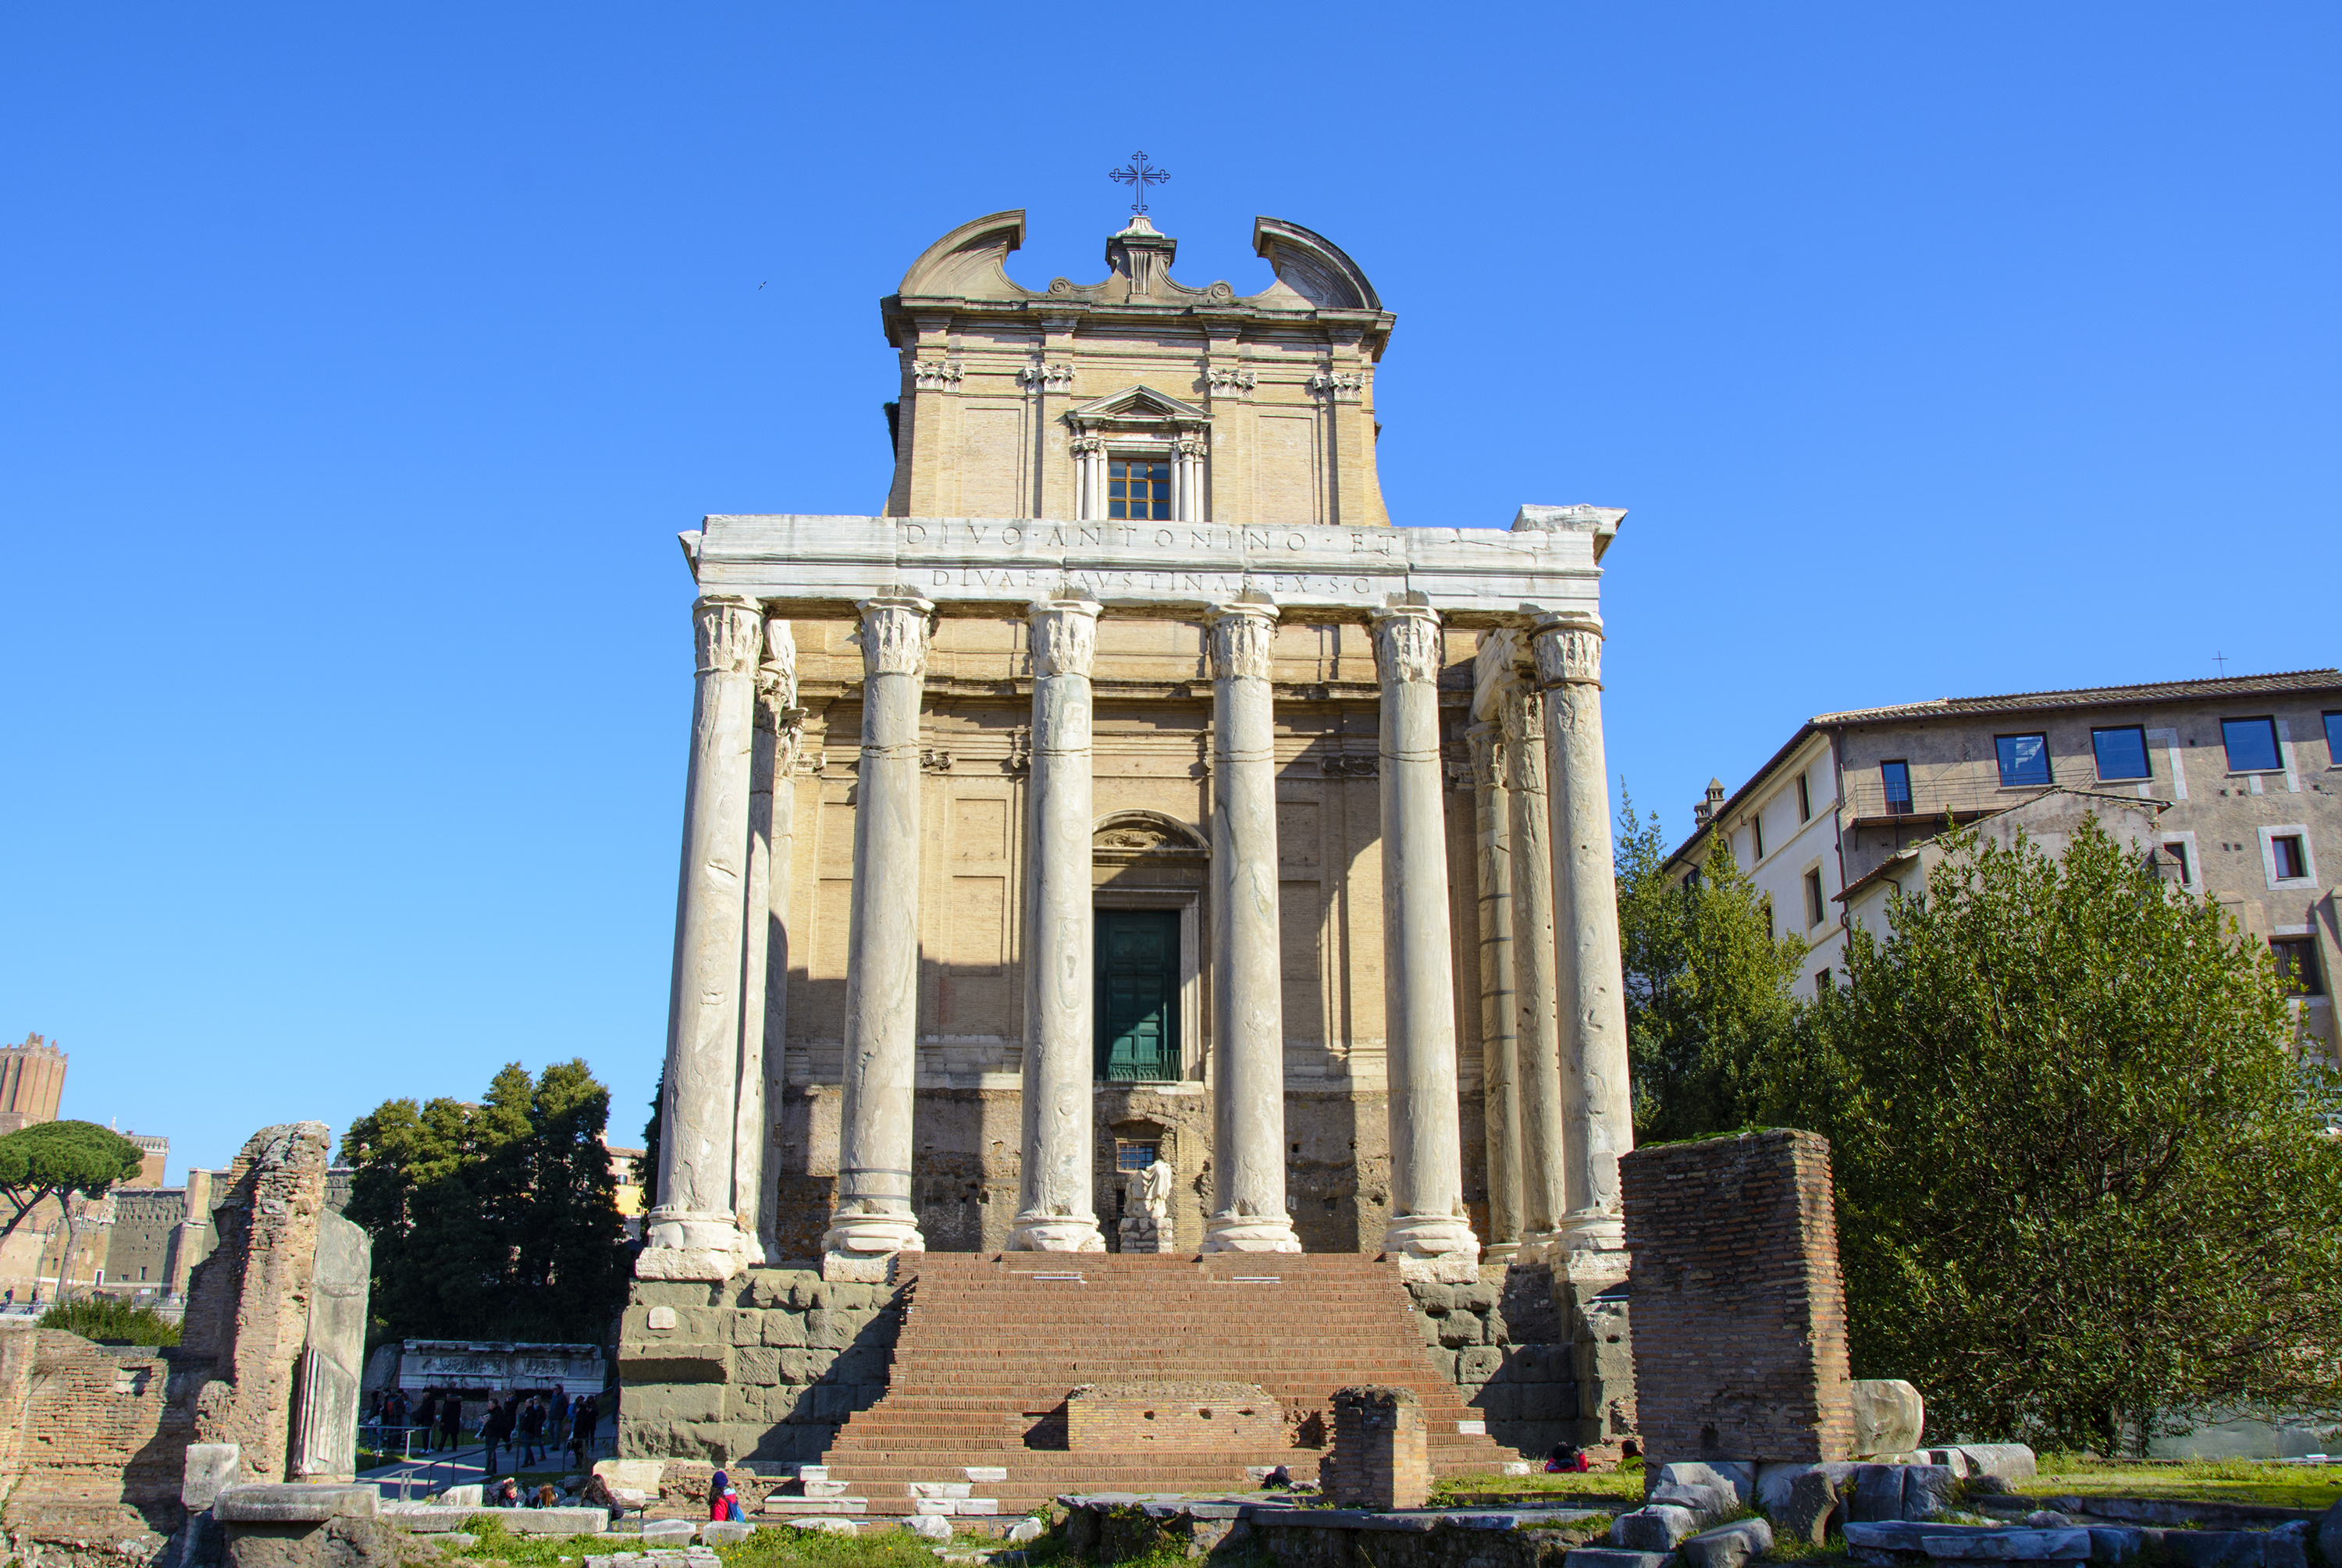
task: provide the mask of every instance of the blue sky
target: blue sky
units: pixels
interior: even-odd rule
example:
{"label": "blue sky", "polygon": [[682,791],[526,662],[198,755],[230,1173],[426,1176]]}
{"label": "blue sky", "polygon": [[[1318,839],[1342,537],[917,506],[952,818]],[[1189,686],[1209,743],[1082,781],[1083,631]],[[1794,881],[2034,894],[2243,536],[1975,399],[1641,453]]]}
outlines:
{"label": "blue sky", "polygon": [[173,1137],[173,1169],[221,1163],[265,1123],[350,1117],[393,1094],[476,1095],[498,1064],[586,1057],[637,1129],[662,1046],[691,660],[676,532],[707,511],[875,512],[889,473],[879,405],[896,386],[875,305],[928,240],[976,214],[1028,209],[1019,280],[1094,276],[1125,199],[1104,174],[1138,146],[1174,173],[1152,215],[1181,241],[1180,278],[1263,286],[1249,220],[1266,212],[1328,234],[1367,269],[1399,323],[1378,382],[1383,485],[1400,523],[1502,526],[1525,500],[1630,507],[1605,584],[1612,769],[1678,834],[1710,774],[1734,786],[1811,712],[1957,694],[2335,664],[2337,365],[2337,10],[2320,5],[1279,6],[1026,14],[944,6],[13,6],[0,21],[0,1034],[40,1030],[73,1053],[65,1113]]}

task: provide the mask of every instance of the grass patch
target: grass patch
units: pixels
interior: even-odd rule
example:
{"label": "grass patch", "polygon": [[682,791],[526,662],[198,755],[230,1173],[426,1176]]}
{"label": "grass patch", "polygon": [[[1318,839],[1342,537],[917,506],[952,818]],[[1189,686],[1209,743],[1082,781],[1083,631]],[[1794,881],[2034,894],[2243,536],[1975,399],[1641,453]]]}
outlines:
{"label": "grass patch", "polygon": [[[786,1527],[761,1527],[746,1542],[721,1544],[714,1549],[726,1568],[938,1568],[933,1543],[896,1527],[893,1519],[858,1521],[862,1533],[851,1537]],[[581,1562],[587,1555],[605,1555],[645,1549],[640,1537],[611,1533],[558,1538],[512,1533],[495,1513],[483,1513],[467,1522],[466,1530],[477,1537],[474,1546],[448,1555],[450,1560],[498,1564],[505,1568],[555,1568]],[[1021,1547],[1036,1563],[1061,1555],[1061,1532]],[[1006,1543],[988,1537],[959,1536],[953,1545],[970,1552],[1010,1549]]]}
{"label": "grass patch", "polygon": [[1453,1506],[1463,1497],[1500,1496],[1579,1501],[1587,1508],[1619,1503],[1630,1507],[1641,1505],[1643,1490],[1641,1474],[1612,1472],[1538,1473],[1522,1476],[1490,1473],[1452,1477],[1436,1482],[1431,1493],[1434,1503]]}
{"label": "grass patch", "polygon": [[165,1319],[147,1306],[135,1306],[118,1298],[98,1297],[54,1305],[39,1319],[39,1327],[62,1330],[98,1343],[124,1343],[145,1346],[177,1346],[181,1342],[181,1324]]}
{"label": "grass patch", "polygon": [[2118,1495],[2257,1503],[2277,1506],[2324,1509],[2342,1501],[2342,1468],[2283,1464],[2256,1461],[2111,1461],[2087,1454],[2051,1453],[2039,1455],[2039,1476],[2017,1487],[2026,1494]]}

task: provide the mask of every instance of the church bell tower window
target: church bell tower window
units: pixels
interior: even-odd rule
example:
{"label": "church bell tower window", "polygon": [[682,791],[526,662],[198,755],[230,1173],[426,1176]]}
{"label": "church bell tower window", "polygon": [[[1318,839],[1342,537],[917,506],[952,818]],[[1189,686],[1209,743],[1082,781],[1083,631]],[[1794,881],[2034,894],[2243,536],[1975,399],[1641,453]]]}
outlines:
{"label": "church bell tower window", "polygon": [[1115,520],[1171,520],[1175,515],[1169,461],[1139,458],[1132,459],[1110,458],[1108,468],[1108,518]]}

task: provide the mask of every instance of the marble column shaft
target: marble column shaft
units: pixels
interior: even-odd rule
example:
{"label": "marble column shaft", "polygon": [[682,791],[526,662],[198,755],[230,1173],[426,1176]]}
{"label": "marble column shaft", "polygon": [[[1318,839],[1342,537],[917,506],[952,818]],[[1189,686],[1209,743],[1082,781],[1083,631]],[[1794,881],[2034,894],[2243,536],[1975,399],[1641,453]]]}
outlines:
{"label": "marble column shaft", "polygon": [[1270,673],[1277,611],[1266,603],[1241,602],[1218,606],[1209,624],[1208,644],[1214,681],[1211,876],[1214,1141],[1214,1197],[1201,1249],[1206,1252],[1300,1252],[1286,1205],[1285,1100],[1273,704]]}
{"label": "marble column shaft", "polygon": [[1026,851],[1025,968],[1027,1033],[1023,1063],[1023,1128],[1019,1210],[1006,1245],[1013,1251],[1103,1252],[1093,1197],[1094,991],[1092,698],[1091,675],[1100,605],[1081,599],[1059,599],[1036,604],[1028,615],[1034,679]]}
{"label": "marble column shaft", "polygon": [[1545,727],[1556,888],[1557,978],[1564,1021],[1565,1211],[1560,1220],[1561,1245],[1567,1251],[1613,1251],[1624,1246],[1616,1161],[1633,1148],[1632,1104],[1600,695],[1601,621],[1596,614],[1578,613],[1548,617],[1536,625],[1530,642],[1546,704]]}
{"label": "marble column shaft", "polygon": [[1408,605],[1378,613],[1374,619],[1375,649],[1381,686],[1380,774],[1391,1201],[1384,1249],[1405,1262],[1431,1260],[1468,1269],[1476,1263],[1479,1245],[1469,1226],[1463,1194],[1444,793],[1437,696],[1442,645],[1438,618],[1429,608]]}
{"label": "marble column shaft", "polygon": [[1513,889],[1516,1024],[1522,1106],[1523,1242],[1534,1255],[1553,1243],[1565,1207],[1565,1124],[1551,825],[1542,697],[1517,674],[1498,688],[1511,795],[1511,826],[1517,869]]}
{"label": "marble column shaft", "polygon": [[932,603],[913,596],[876,597],[858,604],[865,679],[847,953],[840,1157],[836,1205],[824,1242],[826,1275],[882,1279],[888,1254],[925,1249],[910,1200],[916,1044],[921,820],[920,724]]}
{"label": "marble column shaft", "polygon": [[1490,1253],[1514,1247],[1521,1238],[1522,1172],[1520,1157],[1521,1112],[1516,1077],[1514,969],[1509,857],[1509,794],[1505,782],[1501,726],[1494,723],[1475,724],[1467,733],[1475,789],[1475,821],[1479,910],[1477,922],[1481,1012],[1483,1098]]}
{"label": "marble column shaft", "polygon": [[648,1268],[726,1276],[741,1248],[733,1183],[744,964],[745,897],[754,730],[754,673],[763,643],[761,612],[755,600],[706,594],[694,604],[696,674],[661,1126],[660,1203],[648,1214],[646,1259],[654,1253],[692,1254],[652,1260]]}
{"label": "marble column shaft", "polygon": [[774,1123],[785,1094],[789,952],[786,920],[794,844],[795,783],[804,717],[796,704],[796,648],[790,622],[775,616],[766,622],[764,661],[757,671],[755,750],[753,758],[742,1025],[736,1134],[735,1193],[745,1231],[750,1215],[766,1263],[781,1262],[785,1252],[778,1236],[780,1164],[768,1156],[776,1140]]}

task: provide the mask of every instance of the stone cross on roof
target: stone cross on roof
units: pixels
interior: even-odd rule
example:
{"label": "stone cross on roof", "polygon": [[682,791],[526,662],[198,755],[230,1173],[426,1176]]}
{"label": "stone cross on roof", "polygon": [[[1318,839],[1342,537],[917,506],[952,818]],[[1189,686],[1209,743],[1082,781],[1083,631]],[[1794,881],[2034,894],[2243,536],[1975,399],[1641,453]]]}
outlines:
{"label": "stone cross on roof", "polygon": [[1135,190],[1132,210],[1135,214],[1143,214],[1148,209],[1145,197],[1147,185],[1166,183],[1169,177],[1167,171],[1150,166],[1146,154],[1143,150],[1133,153],[1131,165],[1109,172],[1109,177],[1116,182],[1131,185]]}

